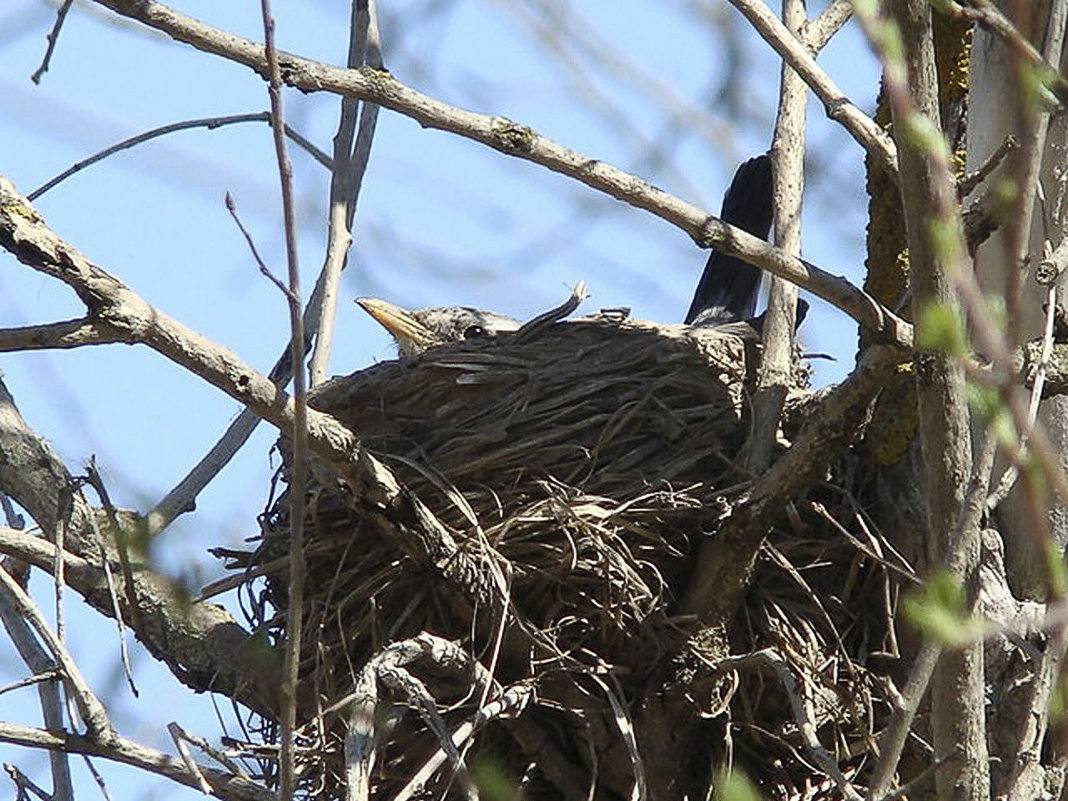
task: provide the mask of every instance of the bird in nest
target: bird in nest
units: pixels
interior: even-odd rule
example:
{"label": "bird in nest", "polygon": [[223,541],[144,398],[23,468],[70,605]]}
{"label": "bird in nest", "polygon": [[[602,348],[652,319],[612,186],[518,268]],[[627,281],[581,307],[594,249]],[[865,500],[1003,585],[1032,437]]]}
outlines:
{"label": "bird in nest", "polygon": [[469,307],[436,307],[407,310],[386,301],[374,298],[358,298],[356,302],[394,337],[401,358],[409,358],[438,345],[485,337],[493,337],[503,333],[513,333],[523,325],[519,320],[493,312]]}
{"label": "bird in nest", "polygon": [[[386,301],[374,298],[359,298],[356,302],[394,337],[401,358],[409,358],[439,345],[515,332],[524,325],[520,320],[493,312],[469,307],[436,307],[407,310]],[[762,275],[759,269],[741,260],[713,250],[710,254],[685,320],[688,325],[726,329],[748,338],[761,333],[764,314],[753,318]],[[766,154],[745,162],[739,167],[725,195],[721,215],[724,221],[761,238],[768,238],[773,214],[773,189],[771,160]],[[798,326],[807,310],[807,303],[800,301],[797,318]]]}

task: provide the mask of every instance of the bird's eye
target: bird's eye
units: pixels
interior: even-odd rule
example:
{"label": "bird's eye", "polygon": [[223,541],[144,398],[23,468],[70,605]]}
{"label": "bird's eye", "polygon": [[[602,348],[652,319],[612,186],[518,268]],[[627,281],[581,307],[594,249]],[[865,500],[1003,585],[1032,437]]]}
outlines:
{"label": "bird's eye", "polygon": [[463,333],[464,339],[471,339],[485,336],[487,332],[482,326],[476,325],[472,325],[465,329]]}

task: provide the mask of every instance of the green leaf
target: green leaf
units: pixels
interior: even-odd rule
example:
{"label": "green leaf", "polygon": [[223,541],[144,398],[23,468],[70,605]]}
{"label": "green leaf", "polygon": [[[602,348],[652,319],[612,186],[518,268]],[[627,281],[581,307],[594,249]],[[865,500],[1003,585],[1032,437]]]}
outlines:
{"label": "green leaf", "polygon": [[1010,412],[997,388],[968,381],[965,385],[965,394],[971,409],[993,432],[999,444],[1006,449],[1013,450],[1018,442],[1017,432]]}
{"label": "green leaf", "polygon": [[517,786],[515,782],[507,773],[499,762],[494,757],[479,754],[470,766],[471,777],[482,798],[488,801],[505,801],[515,798]]}
{"label": "green leaf", "polygon": [[981,635],[983,626],[981,620],[971,615],[968,609],[965,591],[957,577],[946,570],[939,570],[931,575],[919,593],[908,596],[904,599],[904,612],[911,622],[928,637],[945,646],[960,646]]}
{"label": "green leaf", "polygon": [[921,311],[916,324],[916,341],[920,348],[949,355],[964,356],[967,352],[963,321],[958,311],[943,304],[931,303]]}
{"label": "green leaf", "polygon": [[715,801],[761,801],[761,797],[757,790],[743,772],[733,770],[724,769],[718,770],[716,776],[714,797]]}

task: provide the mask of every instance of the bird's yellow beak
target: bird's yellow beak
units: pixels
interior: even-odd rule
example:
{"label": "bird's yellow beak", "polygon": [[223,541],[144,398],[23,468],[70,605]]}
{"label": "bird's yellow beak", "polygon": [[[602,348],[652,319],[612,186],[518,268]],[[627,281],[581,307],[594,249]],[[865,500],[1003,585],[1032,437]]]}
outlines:
{"label": "bird's yellow beak", "polygon": [[393,336],[402,352],[408,352],[425,349],[439,343],[433,333],[406,310],[389,302],[375,298],[357,298],[356,303],[371,316]]}

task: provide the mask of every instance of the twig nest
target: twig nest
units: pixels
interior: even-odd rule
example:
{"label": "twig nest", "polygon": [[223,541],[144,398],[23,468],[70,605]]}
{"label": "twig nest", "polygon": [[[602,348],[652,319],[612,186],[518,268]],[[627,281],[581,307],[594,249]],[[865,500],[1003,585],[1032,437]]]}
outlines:
{"label": "twig nest", "polygon": [[[434,349],[414,359],[386,362],[325,384],[312,395],[311,405],[338,418],[360,435],[361,445],[382,460],[470,554],[492,553],[512,576],[512,602],[532,624],[554,631],[553,640],[564,648],[582,647],[642,670],[660,649],[653,641],[637,649],[634,639],[657,640],[650,616],[663,616],[681,581],[706,511],[721,488],[742,481],[733,462],[748,432],[746,341],[708,329],[594,320],[556,324],[526,341],[474,341]],[[317,470],[306,522],[311,587],[320,587],[340,599],[348,613],[371,616],[345,625],[347,652],[338,659],[366,659],[375,640],[354,641],[353,632],[374,630],[372,618],[395,619],[416,595],[433,591],[416,554],[404,554],[376,526],[366,527],[367,510],[340,485]],[[422,630],[429,621],[415,619],[436,605],[413,611],[405,635]]]}
{"label": "twig nest", "polygon": [[[445,346],[332,380],[312,393],[311,405],[338,418],[359,434],[362,448],[391,469],[401,489],[393,506],[355,494],[324,466],[313,461],[304,522],[308,579],[304,601],[303,712],[309,750],[302,786],[317,798],[344,795],[343,737],[353,730],[347,707],[419,709],[421,714],[389,715],[390,734],[363,734],[363,743],[376,743],[375,795],[414,797],[418,775],[444,793],[453,770],[428,768],[447,750],[441,731],[456,731],[494,699],[523,698],[522,711],[479,730],[476,749],[514,780],[536,763],[537,784],[549,797],[586,799],[593,783],[597,797],[625,797],[639,780],[664,797],[693,795],[709,777],[678,773],[670,762],[712,766],[725,725],[747,734],[736,742],[745,754],[776,753],[750,771],[783,798],[812,778],[812,768],[799,762],[797,775],[774,766],[800,745],[779,685],[762,675],[780,666],[812,685],[866,698],[873,683],[844,649],[855,640],[861,650],[881,637],[882,607],[869,616],[858,599],[875,597],[870,583],[886,578],[858,568],[858,549],[823,517],[808,514],[796,532],[774,536],[735,628],[741,654],[782,643],[786,661],[739,660],[740,710],[725,705],[716,719],[692,712],[677,720],[661,702],[696,622],[675,612],[702,538],[714,535],[734,496],[749,484],[738,458],[751,428],[748,402],[755,339],[721,330],[595,318],[551,325],[535,332]],[[277,612],[265,627],[280,637],[288,611],[289,499],[284,491],[264,516],[263,543],[250,562],[267,583],[262,598]],[[870,742],[870,721],[819,719],[846,752]],[[481,680],[428,656],[455,642]],[[842,597],[829,614],[812,589],[821,587]],[[290,467],[284,441],[283,480]],[[850,508],[848,491],[835,495]]]}

